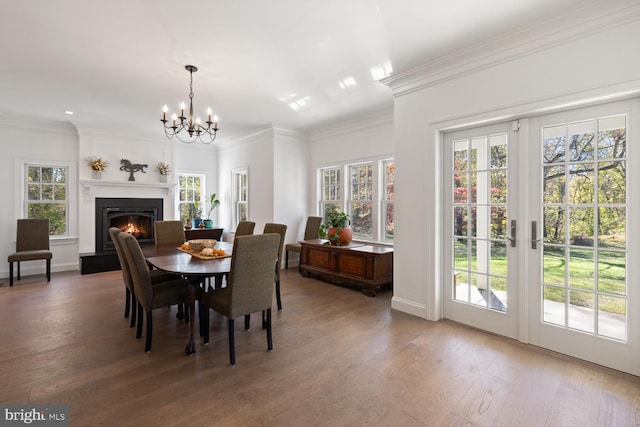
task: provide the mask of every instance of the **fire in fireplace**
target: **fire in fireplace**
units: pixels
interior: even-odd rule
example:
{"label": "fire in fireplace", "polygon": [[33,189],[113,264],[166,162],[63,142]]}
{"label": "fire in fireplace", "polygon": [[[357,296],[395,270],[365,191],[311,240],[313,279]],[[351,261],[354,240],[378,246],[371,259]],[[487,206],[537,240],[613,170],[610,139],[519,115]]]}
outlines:
{"label": "fire in fireplace", "polygon": [[134,199],[120,198],[96,198],[96,253],[115,252],[115,247],[108,232],[110,227],[116,227],[133,235],[142,246],[155,244],[154,227],[154,221],[163,219],[163,199],[150,199],[138,198]]}

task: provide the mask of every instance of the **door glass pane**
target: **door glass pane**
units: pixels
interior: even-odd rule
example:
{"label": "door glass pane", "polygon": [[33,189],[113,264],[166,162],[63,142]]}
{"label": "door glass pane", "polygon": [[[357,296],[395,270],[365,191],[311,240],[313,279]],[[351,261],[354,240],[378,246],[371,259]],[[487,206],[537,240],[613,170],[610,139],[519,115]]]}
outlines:
{"label": "door glass pane", "polygon": [[569,280],[571,288],[576,288],[590,290],[594,290],[594,257],[593,259],[594,251],[590,250],[582,250],[572,249],[570,251],[569,268]]}
{"label": "door glass pane", "polygon": [[621,297],[601,296],[598,301],[598,329],[600,334],[604,336],[620,340],[626,340],[626,330],[625,326],[626,322],[626,299]]}
{"label": "door glass pane", "polygon": [[543,286],[543,322],[559,325],[565,325],[565,292],[564,288],[549,286]]}
{"label": "door glass pane", "polygon": [[568,326],[571,328],[592,333],[594,332],[594,293],[588,292],[572,291],[570,293],[570,299],[568,315]]}
{"label": "door glass pane", "polygon": [[543,250],[543,281],[545,284],[564,285],[566,271],[565,252],[564,248],[554,246],[544,245]]}
{"label": "door glass pane", "polygon": [[597,275],[598,290],[603,293],[612,294],[623,296],[626,295],[626,258],[624,252],[617,252],[601,251],[598,256]]}

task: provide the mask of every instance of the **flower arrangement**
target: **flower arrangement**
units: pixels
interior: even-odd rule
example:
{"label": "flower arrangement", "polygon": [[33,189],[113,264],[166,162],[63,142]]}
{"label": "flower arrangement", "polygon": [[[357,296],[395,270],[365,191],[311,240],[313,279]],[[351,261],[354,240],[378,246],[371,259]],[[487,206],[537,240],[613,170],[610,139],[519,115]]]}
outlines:
{"label": "flower arrangement", "polygon": [[105,171],[107,167],[109,164],[109,162],[99,157],[90,157],[86,159],[88,165],[92,170],[97,171]]}
{"label": "flower arrangement", "polygon": [[163,162],[158,162],[155,168],[160,174],[161,175],[169,175],[170,173],[170,165]]}

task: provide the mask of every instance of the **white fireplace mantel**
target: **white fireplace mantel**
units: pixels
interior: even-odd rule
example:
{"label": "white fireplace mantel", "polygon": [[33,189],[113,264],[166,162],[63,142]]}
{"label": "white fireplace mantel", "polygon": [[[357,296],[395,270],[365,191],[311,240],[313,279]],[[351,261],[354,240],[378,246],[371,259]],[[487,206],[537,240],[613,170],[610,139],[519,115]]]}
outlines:
{"label": "white fireplace mantel", "polygon": [[164,189],[167,196],[173,196],[175,188],[178,184],[174,183],[156,183],[123,181],[119,181],[96,179],[81,179],[80,182],[82,186],[82,193],[87,196],[92,195],[92,189],[99,186],[110,187],[146,188],[155,188]]}

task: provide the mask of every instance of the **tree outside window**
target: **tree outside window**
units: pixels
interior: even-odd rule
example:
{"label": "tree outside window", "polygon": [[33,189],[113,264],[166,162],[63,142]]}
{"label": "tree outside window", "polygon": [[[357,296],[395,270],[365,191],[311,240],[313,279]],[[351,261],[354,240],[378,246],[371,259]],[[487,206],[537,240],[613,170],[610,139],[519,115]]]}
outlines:
{"label": "tree outside window", "polygon": [[68,167],[35,165],[26,165],[25,212],[27,218],[48,218],[50,223],[50,235],[55,236],[66,236],[68,228]]}

